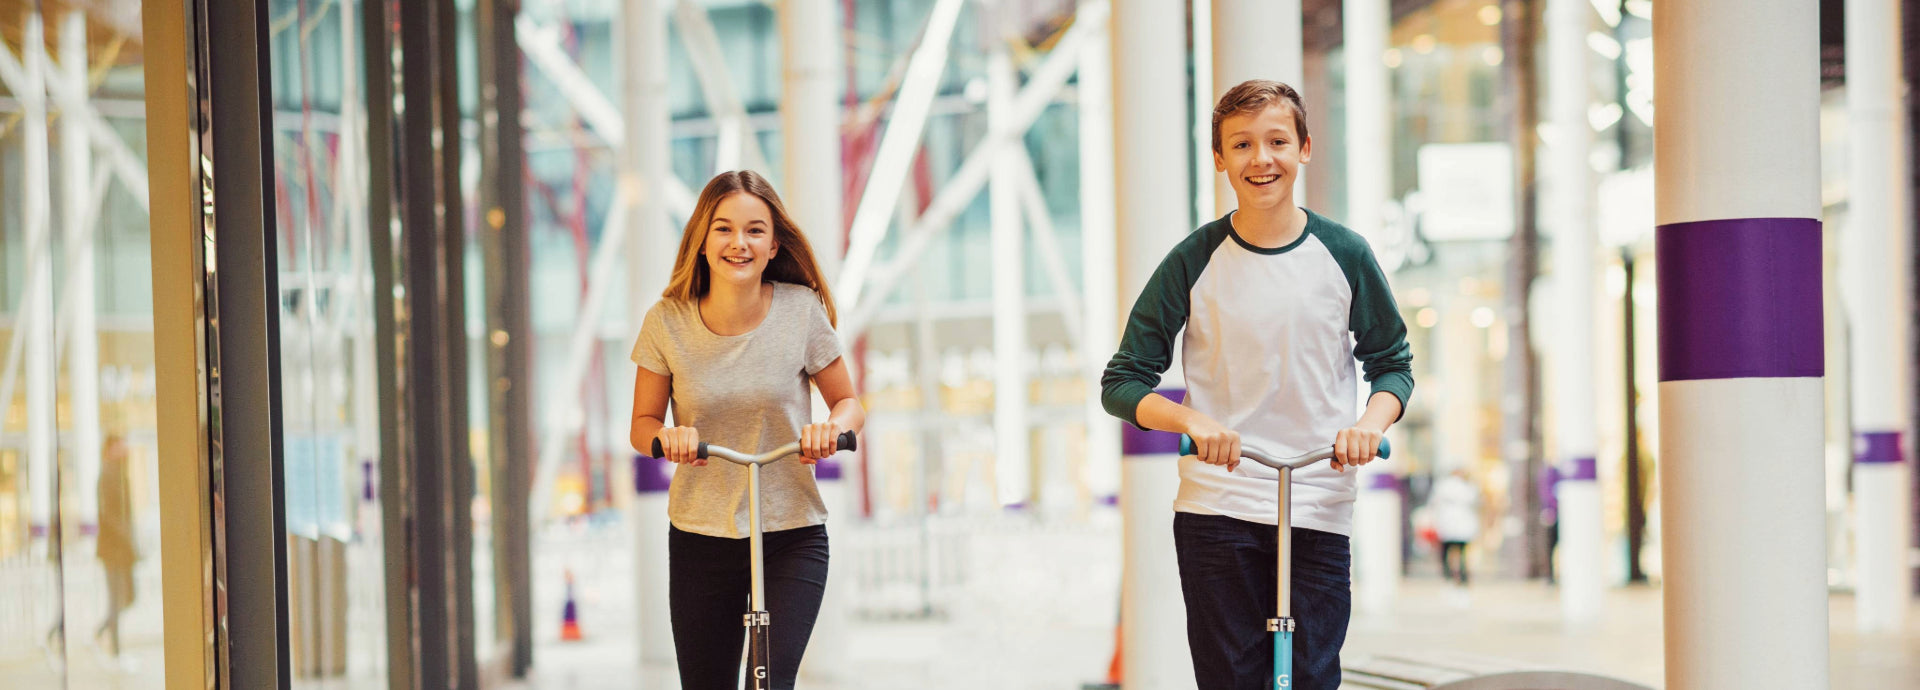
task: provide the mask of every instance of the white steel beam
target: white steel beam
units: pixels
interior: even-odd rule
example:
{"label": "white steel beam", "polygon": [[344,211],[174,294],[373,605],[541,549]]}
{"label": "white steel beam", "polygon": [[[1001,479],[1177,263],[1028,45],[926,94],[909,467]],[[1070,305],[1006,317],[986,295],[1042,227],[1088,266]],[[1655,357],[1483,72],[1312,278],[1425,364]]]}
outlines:
{"label": "white steel beam", "polygon": [[[62,311],[71,315],[71,338],[67,345],[68,400],[75,441],[72,457],[81,487],[93,487],[101,467],[101,439],[98,372],[99,366],[95,298],[95,268],[92,199],[96,187],[91,173],[90,128],[79,112],[89,110],[85,99],[88,71],[85,13],[72,9],[61,19],[60,38],[61,65],[49,67],[48,82],[57,85],[63,117],[60,121],[62,169],[62,217],[67,245],[67,289],[61,296]],[[78,509],[84,516],[97,514],[97,493],[89,490],[77,491]]]}
{"label": "white steel beam", "polygon": [[[547,518],[551,497],[551,489],[565,445],[583,426],[579,390],[590,364],[593,344],[597,338],[599,317],[614,282],[612,278],[627,238],[628,213],[608,213],[601,234],[601,243],[595,247],[589,268],[588,292],[579,309],[567,347],[564,366],[548,411],[530,499],[530,516],[534,519]],[[635,185],[617,185],[611,208],[625,208],[632,203]]]}
{"label": "white steel beam", "polygon": [[516,19],[516,38],[527,59],[553,82],[591,130],[610,146],[618,147],[623,144],[624,133],[619,112],[608,99],[561,48],[556,28],[540,26],[523,14]]}
{"label": "white steel beam", "polygon": [[[56,498],[54,494],[56,392],[54,388],[53,309],[50,225],[51,221],[50,156],[47,127],[44,32],[41,14],[26,15],[20,82],[14,95],[23,103],[24,176],[25,198],[21,201],[24,213],[28,283],[20,310],[27,315],[14,337],[25,339],[27,447],[30,523],[37,528],[51,525]],[[0,54],[12,59],[6,49],[0,49]]]}
{"label": "white steel beam", "polygon": [[[722,140],[726,140],[726,133],[731,131],[738,147],[738,162],[750,169],[764,173],[768,172],[768,165],[746,111],[735,89],[714,29],[705,8],[692,0],[677,0],[674,9],[675,20],[694,69],[700,80],[701,90],[711,116],[721,123]],[[728,166],[720,168],[719,173],[734,168]],[[649,94],[649,97],[658,98],[662,94]],[[717,162],[728,163],[723,157]]]}
{"label": "white steel beam", "polygon": [[1030,156],[1021,146],[1009,147],[1018,159],[1013,182],[1017,186],[1024,218],[1037,246],[1037,252],[1057,298],[1063,303],[1061,314],[1072,347],[1083,352],[1086,344],[1083,322],[1082,301],[1064,258],[1064,249],[1060,243]]}
{"label": "white steel beam", "polygon": [[[1109,6],[1105,0],[1097,0],[1081,7],[1074,23],[1030,77],[1014,103],[1004,128],[992,128],[969,154],[903,238],[903,244],[892,262],[873,274],[871,281],[862,275],[868,270],[858,264],[870,264],[879,239],[875,238],[860,262],[859,217],[856,213],[854,236],[839,282],[835,286],[836,298],[853,309],[839,331],[843,343],[853,343],[864,331],[879,307],[937,234],[946,230],[985,185],[994,155],[1000,147],[1019,140],[1059,92],[1082,59],[1082,48],[1096,33],[1105,32]],[[870,283],[872,294],[861,300],[861,283]],[[870,180],[879,181],[878,164]],[[866,192],[871,195],[874,189],[871,181]],[[888,197],[898,200],[898,189]],[[869,196],[863,196],[863,209]],[[883,222],[878,232],[886,230]]]}
{"label": "white steel beam", "polygon": [[[906,74],[887,128],[884,133],[850,230],[848,250],[835,291],[846,304],[858,305],[867,275],[879,245],[886,234],[888,223],[923,133],[930,107],[946,64],[950,40],[963,0],[939,0],[932,11],[918,47],[909,61]],[[843,329],[843,341],[852,341]]]}

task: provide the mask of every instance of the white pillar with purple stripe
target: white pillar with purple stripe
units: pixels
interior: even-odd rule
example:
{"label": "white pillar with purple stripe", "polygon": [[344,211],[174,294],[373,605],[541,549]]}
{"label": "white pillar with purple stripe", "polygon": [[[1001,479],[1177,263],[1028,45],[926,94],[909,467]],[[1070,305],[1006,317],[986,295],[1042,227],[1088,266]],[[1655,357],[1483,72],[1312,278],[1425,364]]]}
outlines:
{"label": "white pillar with purple stripe", "polygon": [[1353,550],[1355,603],[1362,612],[1383,613],[1390,611],[1399,587],[1403,567],[1402,548],[1403,541],[1402,528],[1403,505],[1402,484],[1392,459],[1367,464],[1360,469],[1360,491],[1355,501]]}
{"label": "white pillar with purple stripe", "polygon": [[637,604],[642,664],[677,666],[669,615],[668,529],[668,493],[674,468],[670,462],[641,453],[635,455],[633,471],[636,495],[633,505],[636,537],[635,567],[637,590]]}
{"label": "white pillar with purple stripe", "polygon": [[1588,35],[1593,10],[1588,0],[1548,0],[1545,18],[1548,43],[1548,114],[1553,131],[1548,160],[1549,218],[1553,232],[1552,277],[1558,312],[1552,351],[1556,448],[1562,480],[1552,486],[1559,541],[1559,585],[1564,621],[1575,626],[1590,624],[1599,617],[1605,586],[1601,505],[1596,470],[1597,425],[1595,421],[1594,312],[1593,268],[1595,236],[1589,156],[1591,131],[1586,115],[1590,100]]}
{"label": "white pillar with purple stripe", "polygon": [[1653,18],[1653,38],[1662,55],[1653,68],[1661,91],[1655,116],[1656,230],[1659,353],[1660,467],[1666,686],[1680,688],[1828,687],[1828,643],[1823,451],[1822,254],[1819,139],[1819,7],[1791,0],[1695,0],[1662,5]]}
{"label": "white pillar with purple stripe", "polygon": [[1849,210],[1843,240],[1841,281],[1851,347],[1852,419],[1855,436],[1853,515],[1858,628],[1864,632],[1901,631],[1912,596],[1913,570],[1906,556],[1911,545],[1910,478],[1902,436],[1910,423],[1908,397],[1913,383],[1907,362],[1909,351],[1910,278],[1906,263],[1912,258],[1905,232],[1913,221],[1908,204],[1904,96],[1900,7],[1894,0],[1848,0],[1845,7]]}
{"label": "white pillar with purple stripe", "polygon": [[[1171,525],[1173,504],[1179,487],[1177,462],[1180,450],[1180,435],[1171,432],[1147,431],[1123,424],[1121,506],[1123,522],[1122,627],[1123,687],[1129,690],[1154,690],[1195,687],[1186,633],[1186,620]],[[1154,392],[1175,402],[1184,401],[1185,389],[1160,388]]]}
{"label": "white pillar with purple stripe", "polygon": [[[1194,226],[1185,197],[1168,191],[1189,189],[1189,132],[1186,4],[1156,0],[1115,0],[1111,17],[1113,141],[1125,144],[1113,147],[1116,244],[1119,249],[1119,319],[1125,319],[1135,300],[1167,252]],[[1178,438],[1172,434],[1149,434],[1127,426],[1122,437],[1121,502],[1123,537],[1121,635],[1123,687],[1129,690],[1191,689],[1195,684],[1185,633],[1185,613],[1174,550],[1170,510],[1178,488]],[[1184,389],[1176,348],[1175,367],[1160,384],[1171,389]],[[1170,399],[1184,399],[1183,390],[1163,390]]]}

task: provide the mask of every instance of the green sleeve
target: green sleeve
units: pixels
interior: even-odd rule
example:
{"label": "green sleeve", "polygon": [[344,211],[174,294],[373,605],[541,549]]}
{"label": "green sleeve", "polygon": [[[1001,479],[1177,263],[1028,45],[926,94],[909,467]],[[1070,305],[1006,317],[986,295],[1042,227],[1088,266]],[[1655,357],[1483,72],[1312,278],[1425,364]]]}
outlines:
{"label": "green sleeve", "polygon": [[1392,394],[1401,402],[1403,416],[1414,386],[1411,370],[1412,353],[1406,338],[1407,331],[1383,271],[1363,238],[1344,228],[1335,228],[1325,233],[1322,237],[1334,255],[1349,283],[1352,295],[1349,317],[1349,329],[1355,338],[1354,357],[1362,363],[1362,376],[1371,386],[1369,396],[1384,391]]}
{"label": "green sleeve", "polygon": [[1136,415],[1137,406],[1159,383],[1164,372],[1171,366],[1175,339],[1184,327],[1190,312],[1191,288],[1198,279],[1213,251],[1228,236],[1216,223],[1203,227],[1186,238],[1167,255],[1151,277],[1136,301],[1125,326],[1118,350],[1107,365],[1101,380],[1101,402],[1108,413],[1142,429]]}

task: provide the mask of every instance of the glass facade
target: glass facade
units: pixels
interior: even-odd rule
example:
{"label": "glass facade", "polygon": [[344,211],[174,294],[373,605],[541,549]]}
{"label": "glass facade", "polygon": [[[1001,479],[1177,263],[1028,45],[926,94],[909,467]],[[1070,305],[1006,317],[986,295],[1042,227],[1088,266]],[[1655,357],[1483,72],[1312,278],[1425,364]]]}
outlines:
{"label": "glass facade", "polygon": [[76,9],[38,14],[15,7],[0,25],[0,233],[0,340],[6,344],[0,385],[0,603],[0,677],[32,687],[94,687],[137,669],[162,668],[153,316],[148,240],[143,67],[135,16],[95,17]]}

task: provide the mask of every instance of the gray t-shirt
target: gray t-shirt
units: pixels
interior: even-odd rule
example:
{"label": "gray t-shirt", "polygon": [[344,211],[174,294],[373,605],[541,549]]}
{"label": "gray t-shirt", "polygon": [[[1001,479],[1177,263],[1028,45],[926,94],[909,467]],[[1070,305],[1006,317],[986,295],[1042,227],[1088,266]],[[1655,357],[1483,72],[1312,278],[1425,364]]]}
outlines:
{"label": "gray t-shirt", "polygon": [[[810,378],[842,356],[838,340],[817,293],[805,286],[773,281],[772,302],[762,323],[748,334],[720,337],[707,328],[694,301],[662,299],[648,311],[631,358],[638,366],[671,379],[670,404],[675,425],[696,428],[702,441],[749,453],[760,453],[798,440],[801,427],[811,421]],[[747,467],[716,459],[703,466],[677,466],[669,491],[669,516],[673,525],[684,531],[715,537],[740,538],[750,535]],[[770,532],[823,524],[827,515],[810,466],[796,455],[761,467],[762,530]]]}

